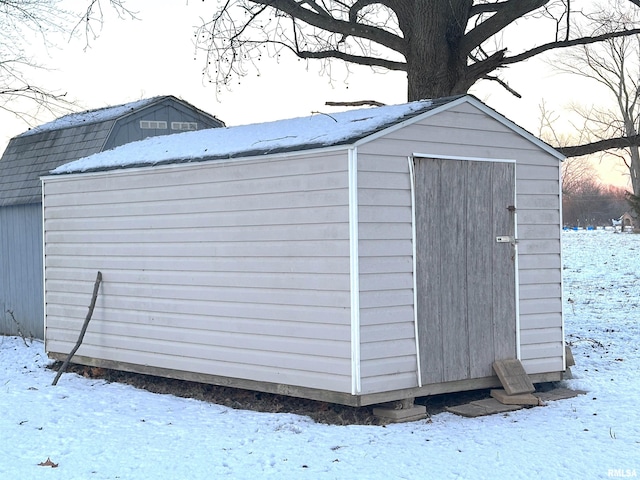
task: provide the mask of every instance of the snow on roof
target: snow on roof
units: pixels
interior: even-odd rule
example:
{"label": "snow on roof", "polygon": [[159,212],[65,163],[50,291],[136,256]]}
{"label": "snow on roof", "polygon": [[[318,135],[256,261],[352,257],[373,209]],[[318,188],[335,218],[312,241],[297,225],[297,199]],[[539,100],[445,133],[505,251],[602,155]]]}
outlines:
{"label": "snow on roof", "polygon": [[330,114],[316,114],[312,116],[264,123],[204,130],[151,138],[131,143],[63,165],[51,171],[52,174],[74,173],[181,161],[184,162],[199,159],[228,158],[251,155],[264,154],[345,144],[373,133],[405,119],[433,108],[434,102],[425,100],[405,104],[362,109]]}
{"label": "snow on roof", "polygon": [[116,119],[130,112],[143,107],[156,101],[161,97],[150,98],[115,106],[107,107],[69,114],[29,130],[18,136],[26,136],[54,130],[79,126],[85,124],[91,124]]}

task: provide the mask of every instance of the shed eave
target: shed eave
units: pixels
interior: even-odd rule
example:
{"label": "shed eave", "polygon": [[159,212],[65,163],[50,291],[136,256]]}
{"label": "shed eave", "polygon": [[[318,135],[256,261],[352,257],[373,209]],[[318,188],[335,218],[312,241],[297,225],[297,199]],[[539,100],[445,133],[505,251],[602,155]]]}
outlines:
{"label": "shed eave", "polygon": [[81,171],[63,172],[53,174],[49,173],[40,177],[41,181],[48,180],[54,180],[60,178],[67,178],[71,176],[98,174],[119,171],[134,172],[151,168],[176,168],[188,165],[199,165],[207,163],[251,162],[296,156],[307,155],[313,155],[343,151],[347,154],[348,151],[353,148],[353,144],[340,144],[322,147],[305,149],[274,151],[269,153],[259,153],[253,154],[245,152],[235,155],[202,157],[194,158],[171,159],[154,163],[145,163],[141,162],[124,166],[117,166],[89,169]]}

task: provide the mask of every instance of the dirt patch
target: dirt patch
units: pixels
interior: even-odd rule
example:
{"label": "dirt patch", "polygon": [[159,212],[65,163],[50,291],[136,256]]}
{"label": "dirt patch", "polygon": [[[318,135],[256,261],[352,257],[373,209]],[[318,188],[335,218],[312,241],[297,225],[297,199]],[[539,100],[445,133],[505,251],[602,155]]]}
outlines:
{"label": "dirt patch", "polygon": [[[67,369],[67,373],[75,373],[84,377],[102,379],[108,382],[116,382],[126,384],[155,393],[172,395],[187,398],[191,398],[233,408],[271,413],[290,413],[307,416],[319,423],[335,425],[384,425],[385,421],[373,415],[372,407],[353,407],[287,396],[173,379],[74,364],[70,364]],[[426,405],[429,416],[445,411],[445,407],[459,405],[475,400],[489,398],[489,390],[474,391],[417,398],[415,404]],[[48,367],[56,371],[61,367],[61,362],[56,362]],[[538,391],[552,387],[545,385],[537,385]]]}

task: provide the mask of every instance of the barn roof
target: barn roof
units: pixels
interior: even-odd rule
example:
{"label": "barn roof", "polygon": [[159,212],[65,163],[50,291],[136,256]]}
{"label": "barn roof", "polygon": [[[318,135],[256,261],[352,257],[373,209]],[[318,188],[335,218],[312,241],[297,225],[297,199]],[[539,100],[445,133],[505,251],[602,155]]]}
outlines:
{"label": "barn roof", "polygon": [[320,113],[311,116],[271,122],[183,133],[169,137],[155,137],[132,143],[60,166],[50,173],[55,174],[77,173],[162,164],[256,156],[269,154],[356,144],[390,128],[398,128],[406,122],[410,122],[421,116],[464,101],[472,102],[499,120],[526,136],[553,155],[562,158],[560,154],[547,145],[494,111],[471,95],[461,95],[433,100],[424,100],[398,105],[361,109],[329,114]]}
{"label": "barn roof", "polygon": [[0,161],[0,207],[15,205],[39,203],[41,199],[41,190],[40,177],[56,167],[74,160],[92,155],[103,150],[113,128],[117,121],[143,109],[169,100],[188,105],[183,101],[171,96],[159,96],[139,101],[67,115],[29,130],[11,139]]}

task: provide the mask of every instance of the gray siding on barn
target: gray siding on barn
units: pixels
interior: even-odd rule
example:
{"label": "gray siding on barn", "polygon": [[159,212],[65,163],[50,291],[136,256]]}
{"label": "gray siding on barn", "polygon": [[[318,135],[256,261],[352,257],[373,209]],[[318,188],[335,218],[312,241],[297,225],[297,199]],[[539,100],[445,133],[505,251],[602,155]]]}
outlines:
{"label": "gray siding on barn", "polygon": [[[564,371],[563,358],[560,251],[560,188],[559,183],[560,161],[511,129],[469,104],[463,103],[361,145],[358,150],[360,158],[377,158],[379,164],[390,163],[400,164],[414,154],[516,160],[516,200],[518,216],[518,250],[520,293],[519,301],[521,358],[528,374]],[[390,346],[380,358],[401,357],[405,356],[404,345]],[[403,316],[409,321],[410,312],[406,311]]]}
{"label": "gray siding on barn", "polygon": [[44,338],[43,314],[42,261],[42,235],[41,206],[37,204],[3,207],[0,211],[0,332],[11,335],[21,334],[26,337]]}
{"label": "gray siding on barn", "polygon": [[413,262],[411,194],[408,159],[403,157],[387,158],[358,153],[359,257],[360,283],[361,386],[363,394],[414,387],[417,385],[415,328],[413,314]]}
{"label": "gray siding on barn", "polygon": [[86,313],[96,271],[104,273],[96,310],[78,355],[118,362],[351,393],[351,337],[348,186],[347,155],[343,154],[253,162],[214,162],[49,178],[45,181],[44,208],[46,239],[46,350],[66,354],[74,344]]}

